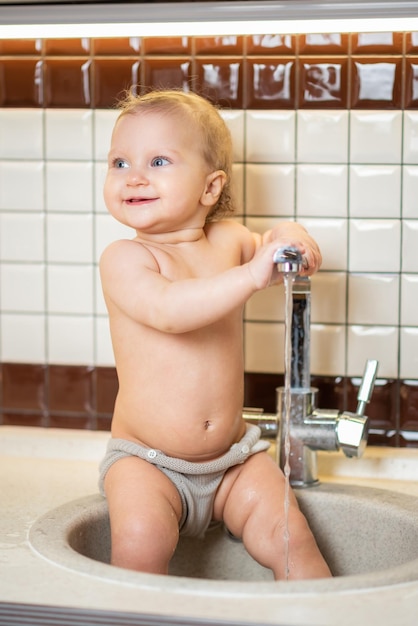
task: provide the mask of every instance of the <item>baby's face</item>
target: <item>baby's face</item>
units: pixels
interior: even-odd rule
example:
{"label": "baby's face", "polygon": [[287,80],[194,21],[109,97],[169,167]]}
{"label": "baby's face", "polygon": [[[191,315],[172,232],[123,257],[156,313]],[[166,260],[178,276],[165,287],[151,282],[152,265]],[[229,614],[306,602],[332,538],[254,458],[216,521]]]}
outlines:
{"label": "baby's face", "polygon": [[104,198],[109,211],[118,221],[144,233],[167,232],[174,228],[192,228],[203,222],[207,212],[207,207],[202,207],[201,198],[207,184],[207,177],[211,173],[204,159],[196,127],[182,116],[170,114],[149,112],[137,114],[125,114],[117,121],[112,137],[108,160],[108,169],[104,189]]}

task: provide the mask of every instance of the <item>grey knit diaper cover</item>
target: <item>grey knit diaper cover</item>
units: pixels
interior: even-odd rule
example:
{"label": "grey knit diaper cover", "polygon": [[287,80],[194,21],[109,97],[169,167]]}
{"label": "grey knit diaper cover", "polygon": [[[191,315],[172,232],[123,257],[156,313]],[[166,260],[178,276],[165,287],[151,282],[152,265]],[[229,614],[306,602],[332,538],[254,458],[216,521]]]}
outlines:
{"label": "grey knit diaper cover", "polygon": [[106,454],[100,465],[99,487],[101,494],[105,497],[104,486],[104,479],[110,467],[118,460],[128,456],[136,456],[147,461],[160,469],[172,482],[176,487],[180,495],[182,503],[182,516],[179,526],[181,535],[196,536],[203,536],[212,519],[214,499],[218,488],[227,470],[232,466],[244,463],[249,456],[268,449],[270,445],[268,441],[260,439],[261,432],[259,427],[248,423],[246,433],[240,441],[232,445],[230,449],[222,456],[212,461],[195,463],[168,456],[158,450],[148,448],[127,440],[111,438],[108,444]]}

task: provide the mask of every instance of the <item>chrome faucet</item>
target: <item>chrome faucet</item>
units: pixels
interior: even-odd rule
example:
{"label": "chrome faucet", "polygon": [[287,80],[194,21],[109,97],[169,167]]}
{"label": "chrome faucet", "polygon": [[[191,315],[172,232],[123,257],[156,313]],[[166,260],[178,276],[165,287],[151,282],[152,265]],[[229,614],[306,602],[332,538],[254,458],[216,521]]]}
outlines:
{"label": "chrome faucet", "polygon": [[274,259],[280,272],[293,273],[292,294],[293,308],[291,324],[291,333],[292,353],[290,379],[290,406],[286,406],[286,391],[284,386],[277,389],[277,415],[265,414],[262,409],[244,409],[244,418],[260,426],[263,437],[276,438],[279,465],[284,470],[286,461],[285,448],[286,437],[291,446],[288,460],[290,471],[289,481],[293,487],[308,487],[318,484],[316,451],[321,450],[342,450],[347,457],[361,457],[367,444],[368,430],[368,418],[364,413],[373,391],[378,365],[377,360],[368,360],[358,392],[356,413],[331,409],[320,409],[315,406],[318,390],[310,385],[310,300],[311,296],[310,279],[298,275],[303,265],[303,259],[296,249],[277,250]]}

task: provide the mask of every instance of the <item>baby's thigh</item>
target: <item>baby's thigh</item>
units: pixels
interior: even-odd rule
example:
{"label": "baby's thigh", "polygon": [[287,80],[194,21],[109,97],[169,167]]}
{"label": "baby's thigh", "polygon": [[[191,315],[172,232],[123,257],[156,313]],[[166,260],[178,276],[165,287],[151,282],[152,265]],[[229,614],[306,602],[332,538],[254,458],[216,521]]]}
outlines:
{"label": "baby's thigh", "polygon": [[116,526],[122,526],[136,523],[137,519],[149,520],[149,524],[157,523],[161,525],[165,519],[171,525],[178,525],[182,512],[182,506],[180,496],[177,489],[167,476],[155,466],[142,459],[135,457],[125,457],[114,463],[110,468],[105,478],[104,484],[113,534]]}
{"label": "baby's thigh", "polygon": [[[285,490],[285,481],[283,473],[271,457],[265,452],[260,452],[248,458],[244,464],[232,467],[226,474],[217,494],[215,502],[214,514],[216,519],[222,519],[233,533],[233,528],[241,534],[242,529],[249,517],[255,514],[263,521],[280,518],[283,514]],[[290,492],[290,505],[298,508],[294,494]]]}

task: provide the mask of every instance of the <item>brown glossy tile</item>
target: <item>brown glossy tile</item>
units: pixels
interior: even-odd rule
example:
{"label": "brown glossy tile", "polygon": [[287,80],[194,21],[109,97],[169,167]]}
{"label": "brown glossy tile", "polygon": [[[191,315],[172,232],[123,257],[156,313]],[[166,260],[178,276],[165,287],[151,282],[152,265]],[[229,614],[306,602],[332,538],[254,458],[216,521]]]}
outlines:
{"label": "brown glossy tile", "polygon": [[351,108],[378,109],[389,109],[400,108],[402,103],[402,60],[391,57],[367,58],[362,58],[352,59],[352,65],[351,69],[352,75]]}
{"label": "brown glossy tile", "polygon": [[0,106],[7,107],[40,107],[43,103],[43,62],[39,59],[24,59],[14,58],[9,60],[9,59],[0,60]]}
{"label": "brown glossy tile", "polygon": [[143,37],[143,48],[142,53],[146,55],[152,54],[167,55],[180,55],[182,54],[187,55],[192,53],[192,39],[189,37],[183,36],[185,37]]}
{"label": "brown glossy tile", "polygon": [[44,54],[52,56],[73,56],[80,55],[84,56],[90,53],[91,41],[89,38],[76,38],[72,39],[44,39]]}
{"label": "brown glossy tile", "polygon": [[5,411],[1,421],[2,425],[16,426],[37,427],[49,427],[49,422],[47,416],[41,413],[27,412],[11,412]]}
{"label": "brown glossy tile", "polygon": [[46,410],[46,378],[47,366],[43,365],[8,363],[2,363],[2,404],[5,410],[13,409]]}
{"label": "brown glossy tile", "polygon": [[140,37],[118,37],[116,38],[94,38],[91,40],[92,44],[92,50],[94,55],[102,56],[103,55],[111,56],[120,55],[130,56],[141,52],[141,47],[142,41]]}
{"label": "brown glossy tile", "polygon": [[55,414],[57,413],[51,413],[49,416],[49,427],[52,428],[80,429],[83,430],[96,430],[96,421],[93,416],[79,415],[75,415],[67,413]]}
{"label": "brown glossy tile", "polygon": [[353,33],[351,36],[351,50],[352,54],[402,54],[403,50],[403,46],[404,34],[401,32],[386,32],[376,33],[371,32],[367,33]]}
{"label": "brown glossy tile", "polygon": [[418,381],[400,381],[400,426],[401,446],[418,446]]}
{"label": "brown glossy tile", "polygon": [[247,59],[246,64],[246,87],[245,108],[265,109],[288,108],[295,108],[295,67],[296,63],[294,58],[280,58],[268,57],[264,58]]}
{"label": "brown glossy tile", "polygon": [[144,61],[143,86],[147,89],[152,88],[174,88],[187,90],[190,86],[191,82],[191,59],[183,58],[174,58],[168,57],[163,59],[146,58]]}
{"label": "brown glossy tile", "polygon": [[96,370],[96,409],[99,414],[108,414],[112,415],[114,410],[114,406],[118,390],[118,380],[115,368],[109,367],[98,367]]}
{"label": "brown glossy tile", "polygon": [[123,97],[124,92],[132,86],[140,84],[140,61],[137,59],[131,59],[113,58],[111,59],[97,58],[94,61],[94,91],[93,106],[97,108],[103,108],[114,107],[119,99]]}
{"label": "brown glossy tile", "polygon": [[246,372],[244,376],[244,404],[246,407],[261,408],[266,412],[271,413],[276,413],[277,409],[277,396],[276,389],[283,385],[283,375]]}
{"label": "brown glossy tile", "polygon": [[418,32],[409,32],[405,34],[405,53],[408,54],[418,54]]}
{"label": "brown glossy tile", "polygon": [[110,431],[111,429],[112,416],[108,416],[98,415],[96,418],[96,430],[105,431]]}
{"label": "brown glossy tile", "polygon": [[87,57],[81,58],[45,59],[45,87],[44,92],[45,96],[44,103],[45,107],[58,108],[87,108],[92,106],[92,99],[91,60]]}
{"label": "brown glossy tile", "polygon": [[337,109],[346,108],[348,101],[348,62],[347,58],[320,58],[300,57],[299,62],[299,101],[298,103],[300,108],[332,108]]}
{"label": "brown glossy tile", "polygon": [[0,39],[0,55],[9,55],[13,56],[26,55],[38,55],[42,52],[43,42],[45,40],[39,39]]}
{"label": "brown glossy tile", "polygon": [[418,109],[418,57],[411,57],[405,59],[405,88],[404,109]]}
{"label": "brown glossy tile", "polygon": [[217,54],[224,55],[239,55],[243,53],[243,36],[238,36],[232,35],[230,36],[202,37],[198,36],[194,38],[195,53],[198,55],[213,55]]}
{"label": "brown glossy tile", "polygon": [[348,54],[348,44],[349,38],[348,34],[332,33],[321,34],[317,33],[311,34],[299,35],[299,54],[309,54],[320,55],[325,54],[329,56],[337,54]]}
{"label": "brown glossy tile", "polygon": [[95,399],[93,389],[93,368],[81,366],[66,366],[50,365],[49,372],[48,407],[51,413],[66,412],[91,413],[95,403]]}
{"label": "brown glossy tile", "polygon": [[333,409],[342,411],[347,409],[347,380],[343,377],[337,377],[311,376],[311,386],[318,389],[316,400],[316,404],[317,408],[326,409]]}
{"label": "brown glossy tile", "polygon": [[230,108],[243,109],[243,89],[242,82],[243,64],[241,58],[216,57],[218,58],[196,59],[196,67],[197,81],[196,90],[202,95],[206,97],[216,104]]}
{"label": "brown glossy tile", "polygon": [[283,54],[288,55],[296,53],[296,35],[263,34],[265,35],[249,35],[245,37],[245,42],[247,55],[271,55]]}

